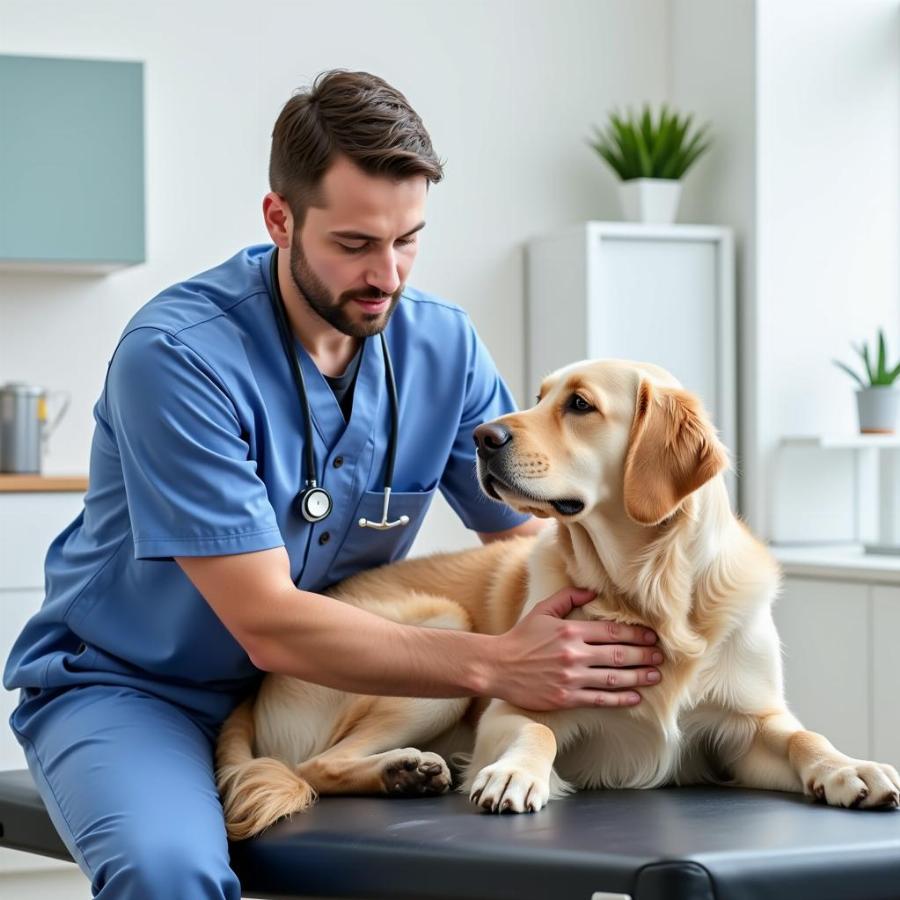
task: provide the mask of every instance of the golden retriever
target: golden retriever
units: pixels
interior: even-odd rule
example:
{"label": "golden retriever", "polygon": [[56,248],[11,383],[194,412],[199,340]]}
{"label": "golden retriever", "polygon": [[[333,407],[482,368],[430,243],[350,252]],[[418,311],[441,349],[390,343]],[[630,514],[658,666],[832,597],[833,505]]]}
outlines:
{"label": "golden retriever", "polygon": [[538,811],[551,799],[580,788],[640,788],[706,782],[806,793],[830,804],[849,807],[898,807],[900,778],[893,766],[849,758],[816,733],[806,731],[788,709],[783,694],[779,643],[770,611],[780,578],[776,562],[731,511],[723,476],[728,457],[699,401],[664,370],[649,364],[610,360],[574,364],[546,378],[536,407],[478,427],[478,475],[485,493],[517,509],[557,520],[538,537],[498,542],[474,550],[405,561],[353,576],[328,593],[341,600],[403,623],[503,633],[543,598],[568,585],[595,590],[597,597],[571,614],[648,626],[656,631],[664,657],[662,682],[642,691],[642,703],[631,708],[586,708],[534,713],[497,700],[475,705],[479,718],[473,743],[468,699],[418,699],[353,695],[273,673],[266,677],[256,698],[239,706],[223,726],[217,750],[217,778],[231,838],[254,836],[282,816],[305,809],[322,793],[440,793],[450,789],[451,775],[440,753],[471,751],[462,787],[478,807],[493,811]]}

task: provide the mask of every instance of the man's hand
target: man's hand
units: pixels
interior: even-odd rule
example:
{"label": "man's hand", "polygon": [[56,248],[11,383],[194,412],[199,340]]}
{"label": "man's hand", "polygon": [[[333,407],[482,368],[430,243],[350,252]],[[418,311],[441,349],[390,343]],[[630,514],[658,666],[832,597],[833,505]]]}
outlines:
{"label": "man's hand", "polygon": [[613,623],[605,620],[585,621],[564,619],[572,610],[594,599],[594,592],[568,588],[560,591],[538,604],[516,626],[497,638],[500,651],[490,680],[489,693],[524,709],[547,710],[563,708],[636,705],[642,699],[633,687],[657,684],[662,676],[654,666],[664,661],[656,643],[658,636],[650,629]]}

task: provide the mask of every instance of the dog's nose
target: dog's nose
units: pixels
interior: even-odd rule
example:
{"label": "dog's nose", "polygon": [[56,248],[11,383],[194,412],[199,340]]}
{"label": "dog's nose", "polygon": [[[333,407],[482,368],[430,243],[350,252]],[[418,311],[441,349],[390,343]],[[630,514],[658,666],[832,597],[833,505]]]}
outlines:
{"label": "dog's nose", "polygon": [[505,426],[494,423],[484,423],[474,430],[473,437],[481,457],[488,460],[512,440],[512,434]]}

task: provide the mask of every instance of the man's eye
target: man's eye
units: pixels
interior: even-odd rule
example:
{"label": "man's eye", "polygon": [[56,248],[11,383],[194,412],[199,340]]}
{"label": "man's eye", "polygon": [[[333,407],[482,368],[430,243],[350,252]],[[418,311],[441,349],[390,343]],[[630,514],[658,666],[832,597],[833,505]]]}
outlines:
{"label": "man's eye", "polygon": [[358,246],[354,246],[348,245],[338,242],[338,246],[342,248],[346,252],[350,254],[354,254],[362,252],[367,248],[367,244],[363,244]]}
{"label": "man's eye", "polygon": [[589,412],[594,410],[594,407],[578,394],[572,394],[566,405],[566,408],[581,413]]}
{"label": "man's eye", "polygon": [[395,241],[396,245],[403,246],[408,246],[413,244],[417,241],[414,236],[409,238],[402,238]]}

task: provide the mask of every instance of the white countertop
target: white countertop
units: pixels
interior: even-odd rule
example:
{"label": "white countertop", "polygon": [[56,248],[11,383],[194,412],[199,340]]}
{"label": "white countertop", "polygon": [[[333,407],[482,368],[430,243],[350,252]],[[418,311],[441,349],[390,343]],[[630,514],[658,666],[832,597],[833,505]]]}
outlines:
{"label": "white countertop", "polygon": [[900,555],[884,555],[866,554],[860,544],[837,544],[829,545],[817,544],[813,545],[770,545],[769,549],[781,565],[785,575],[816,578],[835,578],[850,581],[878,582],[888,584],[900,584]]}

